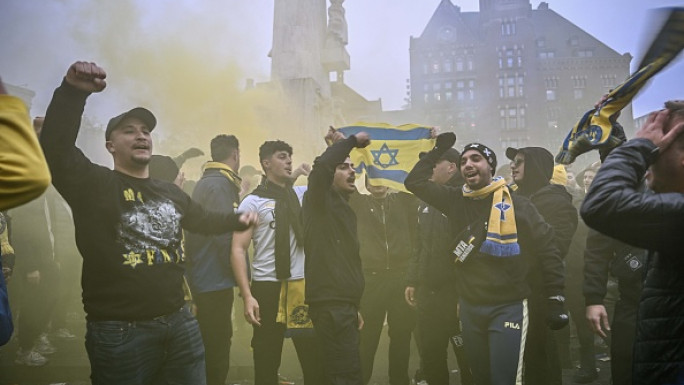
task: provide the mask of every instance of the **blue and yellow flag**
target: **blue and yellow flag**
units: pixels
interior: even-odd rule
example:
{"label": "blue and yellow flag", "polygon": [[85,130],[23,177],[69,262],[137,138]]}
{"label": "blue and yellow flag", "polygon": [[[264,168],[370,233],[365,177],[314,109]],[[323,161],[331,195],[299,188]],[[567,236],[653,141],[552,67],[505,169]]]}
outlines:
{"label": "blue and yellow flag", "polygon": [[395,126],[383,123],[358,123],[351,126],[344,127],[337,129],[347,137],[364,131],[370,136],[371,144],[365,148],[356,148],[349,154],[358,175],[365,171],[369,178],[372,185],[383,185],[401,191],[405,191],[404,180],[417,161],[421,152],[430,150],[434,147],[435,141],[431,136],[431,127],[414,124]]}
{"label": "blue and yellow flag", "polygon": [[684,8],[667,9],[668,13],[666,21],[641,62],[637,71],[609,93],[607,97],[599,107],[587,111],[572,129],[563,142],[560,150],[555,159],[557,163],[566,164],[572,163],[576,157],[593,149],[604,147],[612,148],[623,143],[620,137],[613,135],[611,118],[618,113],[631,102],[634,97],[647,81],[671,62],[681,51],[684,47]]}

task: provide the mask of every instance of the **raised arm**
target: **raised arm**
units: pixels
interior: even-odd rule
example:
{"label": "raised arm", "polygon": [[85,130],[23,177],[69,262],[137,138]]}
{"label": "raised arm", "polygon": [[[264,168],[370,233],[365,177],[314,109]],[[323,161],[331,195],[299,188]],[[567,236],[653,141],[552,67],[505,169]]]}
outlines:
{"label": "raised arm", "polygon": [[93,63],[77,62],[70,66],[62,83],[55,91],[46,114],[40,141],[53,177],[53,183],[66,199],[73,201],[78,195],[86,191],[89,176],[94,166],[75,145],[87,96],[94,92],[100,92],[106,87],[104,70]]}
{"label": "raised arm", "polygon": [[655,161],[659,153],[663,154],[670,145],[679,145],[678,143],[672,144],[677,137],[684,129],[684,123],[679,124],[666,133],[663,128],[668,118],[667,110],[652,114],[646,124],[637,133],[637,137],[612,151],[597,174],[583,203],[580,212],[587,225],[609,236],[634,246],[650,250],[670,250],[679,248],[679,238],[684,222],[684,194],[677,192],[651,194],[638,191],[647,168]]}
{"label": "raised arm", "polygon": [[454,194],[454,189],[431,181],[432,172],[435,165],[438,160],[455,142],[456,138],[453,133],[444,133],[437,136],[436,146],[429,152],[419,160],[404,181],[405,187],[417,197],[435,208],[448,215],[454,202],[454,198],[461,195]]}
{"label": "raised arm", "polygon": [[0,186],[0,210],[5,210],[18,206],[38,197],[43,193],[50,183],[50,174],[42,151],[38,143],[38,139],[31,125],[26,107],[20,99],[6,94],[4,86],[0,79]]}
{"label": "raised arm", "polygon": [[309,204],[316,208],[323,207],[326,195],[331,187],[337,165],[344,162],[349,155],[350,151],[355,147],[364,147],[368,145],[369,141],[367,134],[362,133],[342,139],[342,137],[325,150],[323,154],[316,158],[308,179],[308,189],[306,193],[306,199]]}

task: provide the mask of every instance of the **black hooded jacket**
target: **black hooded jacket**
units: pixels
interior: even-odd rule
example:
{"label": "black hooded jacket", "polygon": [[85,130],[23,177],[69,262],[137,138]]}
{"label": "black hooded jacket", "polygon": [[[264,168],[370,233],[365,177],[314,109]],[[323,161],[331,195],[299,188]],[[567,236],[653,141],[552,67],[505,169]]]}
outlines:
{"label": "black hooded jacket", "polygon": [[561,257],[565,258],[567,254],[578,224],[578,213],[572,202],[572,197],[563,186],[549,183],[553,173],[554,163],[553,156],[548,150],[538,147],[529,147],[518,150],[525,156],[524,176],[523,181],[517,184],[518,188],[515,192],[530,199],[544,219],[554,230],[554,241],[560,252]]}

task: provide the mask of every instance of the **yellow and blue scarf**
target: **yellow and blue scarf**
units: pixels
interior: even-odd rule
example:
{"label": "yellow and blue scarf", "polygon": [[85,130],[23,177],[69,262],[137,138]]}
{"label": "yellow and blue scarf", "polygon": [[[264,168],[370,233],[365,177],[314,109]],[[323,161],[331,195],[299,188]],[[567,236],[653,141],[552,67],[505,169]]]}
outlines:
{"label": "yellow and blue scarf", "polygon": [[463,196],[472,199],[482,199],[493,193],[492,205],[487,228],[487,235],[485,240],[480,248],[480,252],[497,257],[506,257],[515,256],[520,254],[520,248],[518,242],[514,208],[510,192],[503,177],[496,177],[489,185],[477,190],[470,190],[465,184],[463,187]]}
{"label": "yellow and blue scarf", "polygon": [[647,81],[661,70],[675,58],[684,47],[684,8],[675,8],[669,10],[668,18],[653,42],[641,63],[638,70],[608,94],[606,99],[596,108],[587,111],[572,129],[563,142],[560,150],[555,159],[557,163],[570,164],[580,155],[594,149],[605,147],[612,148],[621,144],[623,139],[614,134],[611,119],[630,103],[634,97]]}

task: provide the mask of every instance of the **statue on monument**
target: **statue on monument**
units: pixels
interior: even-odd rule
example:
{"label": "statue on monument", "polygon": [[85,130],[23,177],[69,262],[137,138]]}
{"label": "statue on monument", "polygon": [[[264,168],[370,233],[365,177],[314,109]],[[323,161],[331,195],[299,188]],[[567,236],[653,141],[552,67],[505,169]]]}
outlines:
{"label": "statue on monument", "polygon": [[348,31],[347,22],[345,16],[345,11],[342,4],[345,0],[331,0],[331,4],[328,10],[328,40],[332,39],[344,46],[348,45]]}

